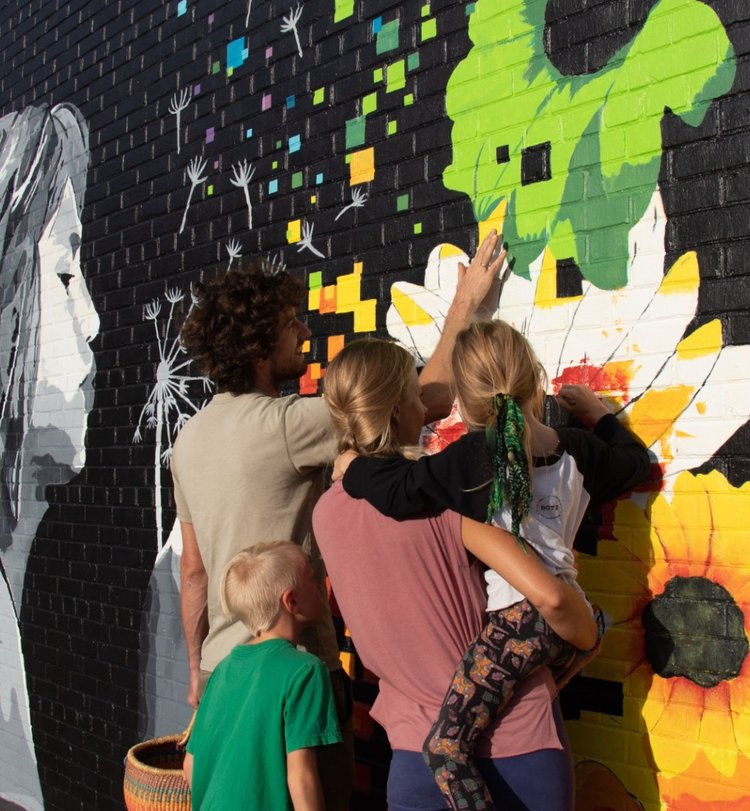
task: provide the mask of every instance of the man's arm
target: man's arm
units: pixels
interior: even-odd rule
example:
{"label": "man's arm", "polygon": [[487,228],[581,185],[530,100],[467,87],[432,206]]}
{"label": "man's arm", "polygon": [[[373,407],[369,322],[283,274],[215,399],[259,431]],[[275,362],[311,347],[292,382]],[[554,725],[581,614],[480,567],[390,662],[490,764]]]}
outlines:
{"label": "man's arm", "polygon": [[456,338],[459,332],[468,326],[497,280],[506,256],[506,250],[499,251],[494,258],[499,238],[494,228],[483,241],[468,268],[460,263],[456,292],[444,321],[442,333],[434,352],[422,371],[420,377],[423,399],[426,409],[425,424],[444,417],[450,413],[453,400],[451,388],[451,358]]}
{"label": "man's arm", "polygon": [[208,633],[208,613],[207,604],[208,576],[204,566],[192,524],[180,521],[183,544],[180,568],[180,598],[181,616],[189,663],[189,682],[187,698],[188,702],[193,708],[197,708],[199,699],[199,679],[202,644]]}
{"label": "man's arm", "polygon": [[287,765],[287,783],[293,806],[294,811],[326,811],[317,765],[317,750],[312,746],[287,753],[286,761]]}

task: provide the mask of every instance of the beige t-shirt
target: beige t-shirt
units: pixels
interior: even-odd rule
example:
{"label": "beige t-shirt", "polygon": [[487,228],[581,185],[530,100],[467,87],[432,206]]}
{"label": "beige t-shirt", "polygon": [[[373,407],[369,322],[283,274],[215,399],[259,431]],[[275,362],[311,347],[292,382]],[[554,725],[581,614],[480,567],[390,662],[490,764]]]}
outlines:
{"label": "beige t-shirt", "polygon": [[[221,612],[218,591],[222,573],[229,560],[242,549],[262,541],[288,540],[300,545],[309,555],[321,584],[325,581],[325,571],[311,528],[312,510],[323,490],[325,467],[335,455],[336,443],[326,406],[321,398],[301,398],[296,395],[274,398],[260,392],[237,395],[221,393],[185,424],[175,443],[171,463],[178,519],[193,526],[208,578],[208,609],[209,631],[202,648],[201,669],[211,671],[236,645],[249,641],[249,633],[241,622],[228,623]],[[330,612],[326,606],[324,621],[304,634],[302,644],[326,663],[331,670],[339,667],[338,650]]]}

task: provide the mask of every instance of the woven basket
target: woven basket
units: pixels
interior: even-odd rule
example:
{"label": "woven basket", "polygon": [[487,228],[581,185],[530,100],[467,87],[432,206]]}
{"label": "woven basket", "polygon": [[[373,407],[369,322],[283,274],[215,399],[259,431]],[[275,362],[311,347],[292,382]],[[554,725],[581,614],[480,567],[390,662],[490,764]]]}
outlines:
{"label": "woven basket", "polygon": [[135,745],[128,751],[125,768],[123,789],[126,808],[130,811],[191,811],[191,792],[182,772],[184,749],[188,733],[152,739]]}

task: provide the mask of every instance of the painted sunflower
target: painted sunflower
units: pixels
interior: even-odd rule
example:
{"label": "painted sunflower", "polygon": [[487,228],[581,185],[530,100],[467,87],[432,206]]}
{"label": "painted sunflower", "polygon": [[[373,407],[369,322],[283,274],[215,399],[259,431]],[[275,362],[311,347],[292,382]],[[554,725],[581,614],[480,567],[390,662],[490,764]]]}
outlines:
{"label": "painted sunflower", "polygon": [[631,501],[618,503],[615,516],[616,541],[600,541],[598,556],[588,561],[581,574],[581,584],[602,606],[612,622],[601,656],[587,670],[592,675],[623,682],[625,718],[640,710],[648,737],[647,745],[662,782],[688,770],[701,752],[715,774],[715,783],[736,774],[738,758],[750,755],[750,660],[747,643],[750,632],[750,582],[744,541],[750,514],[750,482],[736,489],[716,470],[706,475],[681,474],[676,477],[671,495],[659,494],[645,510]]}

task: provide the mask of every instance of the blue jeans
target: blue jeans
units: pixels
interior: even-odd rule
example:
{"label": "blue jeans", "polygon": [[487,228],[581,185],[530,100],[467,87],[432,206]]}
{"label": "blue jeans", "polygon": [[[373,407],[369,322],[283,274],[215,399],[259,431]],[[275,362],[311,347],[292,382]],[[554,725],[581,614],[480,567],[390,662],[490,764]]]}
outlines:
{"label": "blue jeans", "polygon": [[[497,808],[503,811],[570,811],[573,807],[573,773],[568,741],[563,724],[558,701],[553,704],[555,720],[564,750],[547,749],[508,758],[480,759],[477,762]],[[389,772],[387,789],[388,811],[445,811],[449,808],[420,752],[394,750]]]}

